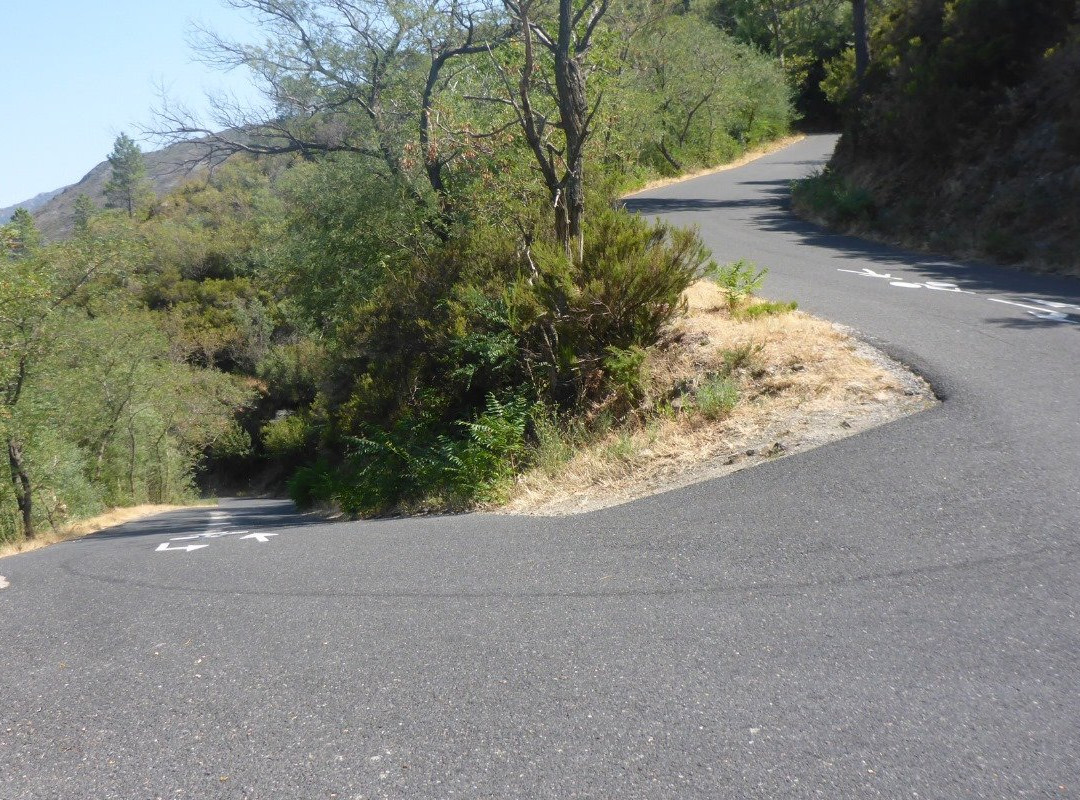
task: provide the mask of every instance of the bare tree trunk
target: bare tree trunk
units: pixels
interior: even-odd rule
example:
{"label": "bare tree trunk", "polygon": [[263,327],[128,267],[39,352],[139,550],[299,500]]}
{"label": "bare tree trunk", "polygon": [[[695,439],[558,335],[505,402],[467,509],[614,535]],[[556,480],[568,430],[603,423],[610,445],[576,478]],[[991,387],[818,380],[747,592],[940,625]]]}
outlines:
{"label": "bare tree trunk", "polygon": [[558,201],[556,211],[558,234],[566,247],[568,257],[572,257],[576,242],[579,261],[583,256],[583,242],[582,223],[585,207],[584,178],[584,146],[588,135],[589,115],[586,97],[585,76],[573,50],[574,37],[572,0],[559,0],[559,30],[554,52],[556,88],[561,121],[566,143],[566,171],[560,200],[564,208],[560,214]]}
{"label": "bare tree trunk", "polygon": [[35,535],[32,516],[32,486],[30,478],[26,470],[21,444],[15,438],[9,437],[7,441],[10,472],[17,503],[22,518],[24,537],[31,540]]}

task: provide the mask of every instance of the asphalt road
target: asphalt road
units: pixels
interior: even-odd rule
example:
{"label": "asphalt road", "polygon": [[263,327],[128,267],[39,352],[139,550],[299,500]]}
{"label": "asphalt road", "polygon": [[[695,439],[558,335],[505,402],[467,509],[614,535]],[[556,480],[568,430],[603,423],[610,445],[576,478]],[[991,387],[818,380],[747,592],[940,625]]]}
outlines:
{"label": "asphalt road", "polygon": [[640,211],[699,226],[720,261],[746,256],[770,268],[765,293],[853,326],[925,372],[946,402],[932,410],[810,452],[617,508],[571,518],[535,519],[478,515],[350,524],[323,524],[270,501],[229,501],[216,512],[196,509],[0,561],[9,588],[0,589],[0,798],[485,798],[1068,797],[1080,795],[1080,549],[1080,283],[928,258],[821,232],[783,210],[787,182],[823,160],[832,140],[818,136],[742,168],[659,190],[631,202]]}

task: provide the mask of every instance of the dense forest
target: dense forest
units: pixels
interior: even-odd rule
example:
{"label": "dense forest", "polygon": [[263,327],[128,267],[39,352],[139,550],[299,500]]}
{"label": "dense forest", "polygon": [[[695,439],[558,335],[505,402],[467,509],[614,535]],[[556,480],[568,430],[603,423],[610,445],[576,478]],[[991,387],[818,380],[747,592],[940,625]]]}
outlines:
{"label": "dense forest", "polygon": [[422,507],[459,508],[494,499],[551,437],[577,438],[639,420],[644,358],[682,308],[682,292],[711,265],[696,234],[649,223],[618,209],[619,194],[649,178],[722,162],[789,131],[800,78],[722,12],[725,7],[599,0],[485,4],[235,0],[263,26],[265,45],[237,44],[205,33],[202,54],[223,67],[247,67],[266,92],[268,112],[259,117],[222,106],[219,124],[203,127],[175,108],[161,109],[159,128],[174,139],[197,138],[205,171],[162,198],[149,191],[139,145],[124,135],[115,142],[105,209],[81,197],[71,238],[43,243],[30,214],[18,212],[0,241],[0,422],[11,478],[0,486],[0,539],[13,539],[113,505],[181,501],[204,487],[287,489],[302,505],[332,504],[356,515]]}
{"label": "dense forest", "polygon": [[823,89],[845,113],[845,133],[827,172],[796,187],[796,205],[811,215],[856,231],[874,231],[913,245],[1080,274],[1080,6],[1073,0],[912,0],[887,5],[874,23],[869,47],[873,57],[863,77],[857,78],[851,59],[829,62]]}

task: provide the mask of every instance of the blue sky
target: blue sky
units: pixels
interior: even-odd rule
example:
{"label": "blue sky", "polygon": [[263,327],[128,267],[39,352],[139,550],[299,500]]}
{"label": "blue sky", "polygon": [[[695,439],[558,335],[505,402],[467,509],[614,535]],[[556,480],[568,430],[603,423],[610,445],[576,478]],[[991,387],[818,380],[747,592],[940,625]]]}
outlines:
{"label": "blue sky", "polygon": [[[0,208],[76,181],[107,155],[121,130],[138,139],[137,125],[152,123],[151,108],[158,104],[158,86],[164,84],[170,96],[198,109],[206,109],[205,91],[231,91],[248,100],[257,98],[244,72],[221,73],[197,62],[187,42],[192,22],[201,22],[229,36],[253,41],[259,38],[244,15],[216,0],[106,0],[97,3],[84,0],[2,0],[0,15],[3,42],[0,51]],[[144,150],[157,149],[156,143],[140,141]]]}

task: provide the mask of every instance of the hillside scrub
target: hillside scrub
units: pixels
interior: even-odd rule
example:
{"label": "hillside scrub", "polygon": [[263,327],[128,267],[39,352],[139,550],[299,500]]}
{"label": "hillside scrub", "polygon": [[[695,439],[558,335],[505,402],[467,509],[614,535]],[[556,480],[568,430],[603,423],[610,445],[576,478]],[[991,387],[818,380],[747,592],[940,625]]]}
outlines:
{"label": "hillside scrub", "polygon": [[87,234],[71,242],[47,247],[34,244],[32,236],[8,247],[0,259],[5,274],[0,282],[0,435],[7,453],[10,479],[0,484],[0,543],[29,537],[45,526],[56,529],[73,518],[95,514],[111,506],[184,501],[193,494],[193,469],[205,448],[222,443],[236,427],[233,414],[246,403],[246,391],[233,376],[187,364],[172,351],[160,317],[141,306],[131,288],[136,264],[144,255],[137,241],[121,236],[100,239]]}
{"label": "hillside scrub", "polygon": [[[926,383],[888,361],[827,322],[796,311],[790,304],[766,303],[754,297],[733,314],[727,291],[709,279],[694,283],[684,295],[690,312],[671,328],[663,346],[651,349],[641,368],[646,377],[643,398],[633,416],[621,425],[596,425],[587,430],[572,421],[537,420],[535,442],[527,452],[526,468],[505,491],[505,502],[488,508],[507,512],[550,515],[586,512],[732,472],[767,459],[795,453],[929,407],[936,401]],[[746,313],[767,305],[769,313]]]}
{"label": "hillside scrub", "polygon": [[944,4],[928,0],[898,3],[873,31],[874,59],[860,92],[855,89],[850,60],[833,62],[827,90],[848,108],[848,125],[827,171],[795,185],[794,204],[803,214],[849,230],[877,233],[911,245],[1080,275],[1080,126],[1080,17],[1074,0],[961,0]]}

